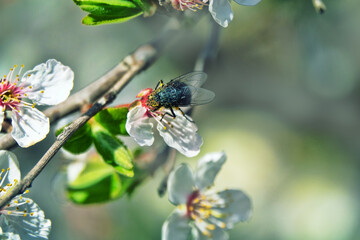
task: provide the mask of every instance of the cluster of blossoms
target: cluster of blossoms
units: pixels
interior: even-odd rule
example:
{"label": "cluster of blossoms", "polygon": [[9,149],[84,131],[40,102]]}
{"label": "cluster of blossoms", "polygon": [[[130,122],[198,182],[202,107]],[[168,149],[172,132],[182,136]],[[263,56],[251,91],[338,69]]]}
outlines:
{"label": "cluster of blossoms", "polygon": [[[22,196],[25,194],[20,194],[15,197],[5,206],[0,211],[0,239],[8,239],[12,240],[27,239],[33,240],[38,239],[48,239],[51,227],[51,222],[49,219],[45,219],[44,213],[34,201],[29,198]],[[0,175],[1,179],[0,186],[0,200],[10,193],[15,186],[20,180],[20,173],[19,164],[15,155],[9,151],[0,150]]]}
{"label": "cluster of blossoms", "polygon": [[[204,6],[208,6],[209,11],[216,22],[223,27],[227,27],[230,22],[232,21],[233,17],[233,13],[231,7],[231,0],[171,0],[171,3],[174,9],[183,11],[188,9],[193,11],[202,10]],[[249,6],[253,6],[259,3],[262,0],[234,0],[237,4],[242,5]]]}
{"label": "cluster of blossoms", "polygon": [[188,157],[192,157],[198,155],[201,146],[203,142],[201,137],[197,132],[197,127],[190,117],[182,114],[181,110],[174,110],[176,117],[175,119],[168,114],[170,110],[163,107],[154,112],[147,103],[148,97],[154,89],[148,88],[141,91],[136,97],[141,99],[136,101],[131,105],[130,110],[127,116],[126,129],[130,136],[141,146],[150,146],[154,143],[153,128],[153,124],[150,119],[155,119],[158,124],[157,129],[167,145],[176,149],[181,153]]}
{"label": "cluster of blossoms", "polygon": [[217,153],[212,153],[208,154],[198,161],[197,170],[193,173],[186,164],[182,164],[176,167],[170,174],[168,180],[168,193],[169,201],[178,207],[174,211],[168,218],[164,224],[162,230],[162,240],[184,240],[189,239],[189,236],[196,240],[205,239],[224,240],[228,239],[227,229],[231,229],[235,223],[248,220],[251,214],[252,205],[250,200],[246,194],[239,190],[233,189],[225,190],[217,192],[212,189],[214,180],[217,174],[226,160],[226,155],[222,152]]}
{"label": "cluster of blossoms", "polygon": [[[28,147],[44,139],[49,131],[49,119],[41,112],[35,108],[36,104],[41,105],[55,105],[60,103],[67,99],[73,86],[74,73],[70,68],[51,58],[45,63],[38,65],[32,70],[25,72],[20,79],[20,75],[23,67],[22,65],[17,75],[13,74],[17,66],[10,70],[9,74],[4,76],[0,81],[0,130],[5,117],[5,112],[11,112],[12,126],[13,128],[11,134],[20,147]],[[25,100],[28,98],[31,102]]]}

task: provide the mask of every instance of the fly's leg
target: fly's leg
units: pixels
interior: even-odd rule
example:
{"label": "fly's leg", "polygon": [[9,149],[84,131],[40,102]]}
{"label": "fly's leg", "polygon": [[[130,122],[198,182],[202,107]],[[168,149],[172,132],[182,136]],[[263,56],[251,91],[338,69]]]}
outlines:
{"label": "fly's leg", "polygon": [[160,87],[163,87],[164,84],[162,80],[159,80],[159,81],[156,86],[155,89],[156,90],[159,86],[160,84]]}
{"label": "fly's leg", "polygon": [[166,111],[163,115],[162,113],[162,117],[160,121],[161,122],[165,116],[165,115],[169,115],[170,116],[174,119],[176,118],[176,115],[171,107],[169,108],[171,112],[171,114],[167,112]]}
{"label": "fly's leg", "polygon": [[190,122],[194,123],[194,121],[188,118],[186,114],[185,116],[185,114],[181,108],[177,108],[177,110],[179,110],[185,118],[186,119]]}

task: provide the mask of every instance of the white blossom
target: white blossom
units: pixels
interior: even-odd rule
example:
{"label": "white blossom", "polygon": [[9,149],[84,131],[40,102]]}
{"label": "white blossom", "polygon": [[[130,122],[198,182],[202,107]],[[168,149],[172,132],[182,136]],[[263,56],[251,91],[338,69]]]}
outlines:
{"label": "white blossom", "polygon": [[[40,239],[48,239],[51,227],[51,221],[45,218],[44,212],[39,207],[32,199],[22,196],[29,191],[25,191],[25,193],[16,196],[6,205],[0,210],[0,239],[12,239],[10,240],[25,239],[33,240]],[[1,178],[0,187],[0,199],[6,196],[16,185],[20,180],[20,171],[18,162],[16,156],[12,153],[4,150],[0,150],[0,174]]]}
{"label": "white blossom", "polygon": [[[0,85],[0,131],[5,115],[5,111],[12,111],[11,116],[13,129],[11,134],[20,147],[28,147],[44,139],[49,131],[49,119],[41,112],[35,108],[36,104],[43,105],[55,105],[60,103],[67,99],[73,86],[74,73],[70,68],[53,59],[49,59],[46,63],[38,64],[33,70],[27,71],[20,79],[20,74],[23,67],[22,65],[17,75],[13,74],[17,66],[10,70],[9,74],[4,76],[1,80]],[[31,102],[24,100],[29,99]]]}
{"label": "white blossom", "polygon": [[216,192],[211,189],[216,176],[226,159],[225,153],[221,152],[208,154],[198,161],[197,169],[194,174],[186,164],[181,164],[170,173],[168,181],[168,191],[169,201],[177,207],[164,223],[162,230],[162,240],[185,240],[192,236],[192,239],[198,240],[202,239],[225,240],[229,238],[226,230],[233,228],[234,224],[239,222],[248,220],[250,218],[252,206],[249,197],[240,190],[232,189]]}

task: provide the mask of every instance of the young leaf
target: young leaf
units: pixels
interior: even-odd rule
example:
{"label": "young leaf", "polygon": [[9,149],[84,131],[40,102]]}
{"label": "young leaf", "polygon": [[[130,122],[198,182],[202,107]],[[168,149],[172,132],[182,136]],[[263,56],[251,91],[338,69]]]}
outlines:
{"label": "young leaf", "polygon": [[105,163],[101,162],[90,162],[80,174],[77,179],[73,182],[68,184],[67,193],[69,199],[75,203],[80,204],[87,204],[103,202],[109,201],[117,198],[121,197],[126,189],[122,189],[122,181],[115,169]]}
{"label": "young leaf", "polygon": [[[92,139],[91,128],[89,124],[90,123],[87,123],[84,125],[75,132],[71,137],[63,146],[64,149],[74,154],[79,154],[84,152],[88,150],[92,143]],[[56,136],[57,136],[63,131],[65,127],[62,128],[56,131]]]}
{"label": "young leaf", "polygon": [[[95,122],[92,126],[93,136],[93,140],[98,153],[101,155],[105,162],[109,164],[117,169],[119,173],[126,175],[124,176],[129,176],[133,175],[132,171],[133,167],[133,162],[132,164],[133,159],[132,155],[127,148],[119,139],[112,135],[105,129],[99,124]],[[118,170],[122,168],[128,171]]]}
{"label": "young leaf", "polygon": [[111,108],[105,109],[96,114],[94,119],[113,135],[124,135],[128,136],[125,126],[127,118],[128,108],[124,107],[122,108]]}
{"label": "young leaf", "polygon": [[118,0],[73,0],[83,10],[90,14],[83,19],[82,22],[87,25],[95,25],[107,23],[123,22],[135,17],[141,15],[143,12],[142,8],[138,5],[136,1]]}

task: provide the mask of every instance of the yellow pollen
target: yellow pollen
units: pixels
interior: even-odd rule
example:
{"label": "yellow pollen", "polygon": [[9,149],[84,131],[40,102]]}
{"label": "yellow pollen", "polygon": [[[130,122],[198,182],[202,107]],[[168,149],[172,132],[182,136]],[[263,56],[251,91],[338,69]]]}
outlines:
{"label": "yellow pollen", "polygon": [[24,66],[22,63],[21,67],[23,68]]}
{"label": "yellow pollen", "polygon": [[26,75],[29,77],[32,75],[30,74]]}
{"label": "yellow pollen", "polygon": [[193,211],[194,209],[193,205],[192,207],[191,205],[189,208],[190,211]]}
{"label": "yellow pollen", "polygon": [[42,93],[44,93],[44,90],[39,91]]}
{"label": "yellow pollen", "polygon": [[200,199],[199,198],[195,198],[193,201],[194,204],[196,204],[200,202]]}
{"label": "yellow pollen", "polygon": [[23,216],[26,217],[27,215],[27,213],[24,213]]}
{"label": "yellow pollen", "polygon": [[164,125],[163,129],[166,130],[166,127]]}
{"label": "yellow pollen", "polygon": [[10,71],[13,71],[13,68],[10,68]]}
{"label": "yellow pollen", "polygon": [[24,87],[21,87],[21,91],[23,88]]}
{"label": "yellow pollen", "polygon": [[26,203],[30,203],[30,201],[28,200],[26,200]]}
{"label": "yellow pollen", "polygon": [[29,89],[32,89],[32,86],[29,86]]}
{"label": "yellow pollen", "polygon": [[37,104],[33,103],[32,108],[35,108],[35,105]]}
{"label": "yellow pollen", "polygon": [[15,68],[18,66],[15,64],[14,67]]}
{"label": "yellow pollen", "polygon": [[24,94],[25,97],[27,97],[27,94]]}
{"label": "yellow pollen", "polygon": [[205,227],[209,230],[214,230],[215,229],[215,225],[214,224],[210,224]]}
{"label": "yellow pollen", "polygon": [[9,216],[12,212],[10,211],[8,211]]}
{"label": "yellow pollen", "polygon": [[32,216],[35,214],[32,212],[29,214]]}
{"label": "yellow pollen", "polygon": [[9,169],[11,168],[7,168],[7,171],[11,170]]}
{"label": "yellow pollen", "polygon": [[[16,179],[14,179],[14,182],[17,183],[19,181]],[[0,179],[1,179],[1,178],[0,177]]]}
{"label": "yellow pollen", "polygon": [[223,230],[226,226],[226,224],[222,222],[220,224],[220,228],[223,228]]}
{"label": "yellow pollen", "polygon": [[2,169],[2,172],[5,172],[5,169]]}
{"label": "yellow pollen", "polygon": [[6,75],[4,75],[4,78],[6,78]]}
{"label": "yellow pollen", "polygon": [[12,84],[17,85],[17,83],[15,82]]}
{"label": "yellow pollen", "polygon": [[21,201],[23,197],[21,196],[19,198]]}
{"label": "yellow pollen", "polygon": [[18,201],[16,200],[15,199],[14,203],[18,204]]}
{"label": "yellow pollen", "polygon": [[204,233],[202,234],[210,238],[212,238],[212,235],[209,233],[211,232],[209,232],[205,230],[206,231],[201,232]]}
{"label": "yellow pollen", "polygon": [[29,193],[29,190],[26,190],[25,193]]}

